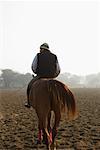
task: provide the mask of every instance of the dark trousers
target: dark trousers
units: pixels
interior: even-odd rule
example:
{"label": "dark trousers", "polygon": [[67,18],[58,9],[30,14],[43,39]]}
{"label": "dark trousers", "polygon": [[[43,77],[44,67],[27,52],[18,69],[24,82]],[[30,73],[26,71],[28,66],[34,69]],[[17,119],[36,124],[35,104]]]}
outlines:
{"label": "dark trousers", "polygon": [[29,99],[29,94],[32,86],[34,82],[38,80],[39,79],[41,78],[39,76],[35,76],[29,83],[27,89],[27,99],[29,106],[30,104],[31,99],[30,101]]}

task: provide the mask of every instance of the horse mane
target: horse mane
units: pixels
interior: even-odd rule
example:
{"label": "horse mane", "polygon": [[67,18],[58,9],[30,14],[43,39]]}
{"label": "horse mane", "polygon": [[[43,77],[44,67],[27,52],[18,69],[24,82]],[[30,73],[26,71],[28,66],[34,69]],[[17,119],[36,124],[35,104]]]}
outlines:
{"label": "horse mane", "polygon": [[52,90],[51,94],[52,92],[51,97],[52,95],[54,96],[56,96],[54,97],[58,99],[58,102],[59,100],[62,106],[63,104],[64,112],[67,110],[67,112],[68,116],[66,116],[70,119],[72,119],[76,117],[76,102],[75,98],[73,94],[65,84],[57,80],[49,80],[49,88],[51,92]]}

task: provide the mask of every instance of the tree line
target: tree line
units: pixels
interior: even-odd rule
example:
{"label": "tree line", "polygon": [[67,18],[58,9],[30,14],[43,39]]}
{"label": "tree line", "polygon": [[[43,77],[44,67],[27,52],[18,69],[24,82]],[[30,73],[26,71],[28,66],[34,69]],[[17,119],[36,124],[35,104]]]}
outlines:
{"label": "tree line", "polygon": [[[69,73],[65,73],[61,74],[56,78],[61,81],[67,85],[71,87],[92,87],[96,88],[100,87],[100,73],[87,75],[88,76],[80,76]],[[21,74],[10,69],[5,69],[1,70],[2,74],[1,72],[0,79],[0,88],[22,88],[26,87],[31,79],[33,78],[31,74],[30,73],[22,74]]]}
{"label": "tree line", "polygon": [[3,88],[17,88],[22,87],[22,88],[27,86],[28,82],[32,79],[32,75],[30,73],[22,74],[21,74],[10,69],[5,69],[0,71],[3,73],[1,73],[0,80],[0,87]]}
{"label": "tree line", "polygon": [[75,75],[70,73],[65,73],[58,77],[58,79],[70,86],[73,87],[79,87],[94,88],[100,88],[100,72],[96,74],[91,74],[84,76]]}

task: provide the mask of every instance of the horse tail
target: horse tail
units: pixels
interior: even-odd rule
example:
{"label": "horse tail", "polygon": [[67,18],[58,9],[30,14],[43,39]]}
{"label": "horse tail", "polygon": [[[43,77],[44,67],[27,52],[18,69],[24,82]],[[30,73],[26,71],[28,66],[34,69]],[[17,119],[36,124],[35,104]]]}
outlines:
{"label": "horse tail", "polygon": [[76,112],[76,101],[74,96],[72,92],[70,92],[72,91],[68,89],[66,85],[57,80],[52,80],[50,85],[50,88],[52,92],[52,99],[57,99],[57,100],[60,105],[61,111],[64,112],[62,111],[66,112],[67,110],[67,116],[68,120],[73,119],[75,119],[77,117]]}
{"label": "horse tail", "polygon": [[74,96],[71,90],[68,89],[67,86],[64,85],[65,92],[65,96],[64,99],[67,106],[68,118],[71,119],[75,119],[77,116],[76,105],[76,101]]}

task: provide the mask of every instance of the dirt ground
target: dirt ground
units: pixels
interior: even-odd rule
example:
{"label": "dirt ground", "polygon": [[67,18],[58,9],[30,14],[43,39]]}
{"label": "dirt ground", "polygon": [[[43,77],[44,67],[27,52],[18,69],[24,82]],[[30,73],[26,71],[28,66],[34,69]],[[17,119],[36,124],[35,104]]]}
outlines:
{"label": "dirt ground", "polygon": [[[69,122],[66,121],[62,119],[59,126],[58,131],[58,133],[56,139],[57,149],[60,150],[100,150],[100,89],[86,89],[80,88],[82,89],[72,89],[73,92],[76,98],[78,110],[79,110],[79,116],[76,120]],[[31,110],[24,107],[24,103],[26,99],[26,95],[25,90],[0,90],[0,150],[35,150],[37,147],[35,143],[35,142],[37,138],[37,117],[34,110],[32,108]],[[45,145],[41,145],[40,144],[39,149],[45,150]]]}

